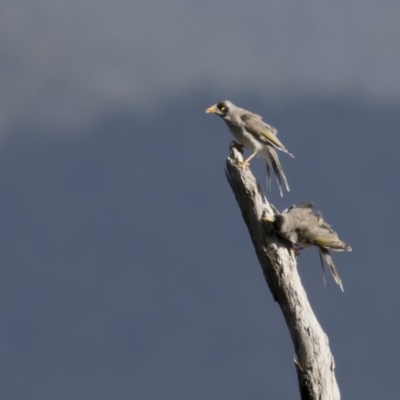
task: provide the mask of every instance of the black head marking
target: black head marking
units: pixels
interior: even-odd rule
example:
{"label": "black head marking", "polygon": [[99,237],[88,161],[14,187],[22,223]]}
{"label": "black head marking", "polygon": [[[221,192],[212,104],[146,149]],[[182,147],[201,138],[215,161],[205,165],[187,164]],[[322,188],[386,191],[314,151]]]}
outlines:
{"label": "black head marking", "polygon": [[220,112],[222,114],[227,114],[229,110],[228,106],[226,102],[221,102],[217,104],[216,107]]}

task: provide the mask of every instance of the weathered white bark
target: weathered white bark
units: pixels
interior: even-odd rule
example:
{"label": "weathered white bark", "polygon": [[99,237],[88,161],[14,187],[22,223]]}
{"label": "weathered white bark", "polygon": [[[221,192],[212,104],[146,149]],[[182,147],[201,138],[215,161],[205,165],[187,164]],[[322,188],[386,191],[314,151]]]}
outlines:
{"label": "weathered white bark", "polygon": [[302,400],[340,400],[340,394],[334,372],[335,367],[334,360],[330,350],[328,338],[318,322],[309,303],[296,268],[296,258],[290,244],[274,234],[271,230],[269,225],[261,220],[265,212],[272,214],[272,208],[260,188],[249,168],[236,168],[237,163],[243,160],[242,156],[235,146],[231,146],[230,156],[227,160],[227,177],[241,210],[245,222],[247,226],[261,266],[272,295],[281,308],[291,336],[297,358],[294,362],[297,371],[300,390]]}

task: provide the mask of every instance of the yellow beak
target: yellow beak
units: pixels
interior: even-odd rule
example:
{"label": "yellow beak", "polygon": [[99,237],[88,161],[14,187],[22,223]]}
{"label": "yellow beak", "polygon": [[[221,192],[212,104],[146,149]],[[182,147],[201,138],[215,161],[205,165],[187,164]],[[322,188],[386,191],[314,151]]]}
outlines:
{"label": "yellow beak", "polygon": [[275,220],[275,216],[273,215],[266,215],[261,219],[264,221],[270,222],[274,222]]}
{"label": "yellow beak", "polygon": [[217,110],[215,106],[212,106],[208,108],[208,110],[207,108],[205,112],[208,113],[216,113]]}

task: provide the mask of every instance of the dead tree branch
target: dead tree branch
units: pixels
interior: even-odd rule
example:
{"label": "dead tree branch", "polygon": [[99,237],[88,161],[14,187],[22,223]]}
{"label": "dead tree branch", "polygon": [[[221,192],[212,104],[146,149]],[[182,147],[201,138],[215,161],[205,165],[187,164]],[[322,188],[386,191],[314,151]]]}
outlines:
{"label": "dead tree branch", "polygon": [[334,372],[335,367],[334,360],[330,350],[328,338],[318,322],[309,303],[296,268],[296,258],[289,243],[276,236],[261,219],[265,212],[272,214],[272,208],[260,188],[249,168],[236,168],[237,163],[243,160],[242,156],[235,146],[231,146],[230,156],[227,160],[227,178],[235,195],[251,237],[255,250],[266,280],[273,297],[281,308],[291,336],[297,358],[294,362],[296,368],[302,400],[340,400],[340,394]]}

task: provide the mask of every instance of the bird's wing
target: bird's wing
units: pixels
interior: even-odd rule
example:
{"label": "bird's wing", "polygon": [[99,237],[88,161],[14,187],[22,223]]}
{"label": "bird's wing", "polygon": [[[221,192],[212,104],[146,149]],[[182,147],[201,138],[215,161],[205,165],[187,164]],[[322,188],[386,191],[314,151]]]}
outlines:
{"label": "bird's wing", "polygon": [[280,149],[285,149],[285,147],[276,136],[278,132],[274,127],[267,124],[262,120],[259,116],[249,112],[247,112],[240,115],[240,118],[244,123],[247,130],[252,133],[261,140],[266,143],[271,144]]}
{"label": "bird's wing", "polygon": [[240,109],[241,113],[240,112],[241,116],[245,116],[247,118],[254,118],[254,119],[262,121],[262,116],[259,115],[244,109]]}
{"label": "bird's wing", "polygon": [[338,238],[338,235],[333,230],[329,230],[323,227],[313,227],[313,229],[307,232],[307,236],[311,242],[313,244],[327,249],[331,249],[337,251],[341,251],[346,250],[349,246]]}
{"label": "bird's wing", "polygon": [[240,116],[240,118],[244,124],[246,130],[252,134],[261,141],[266,144],[270,144],[278,149],[287,153],[293,157],[293,155],[289,153],[285,147],[280,141],[277,137],[277,132],[275,128],[267,124],[260,119],[255,117],[250,113],[245,113]]}
{"label": "bird's wing", "polygon": [[334,234],[335,234],[335,232],[332,228],[330,224],[329,224],[323,220],[321,215],[317,215],[318,219],[319,226],[326,229],[330,232]]}

